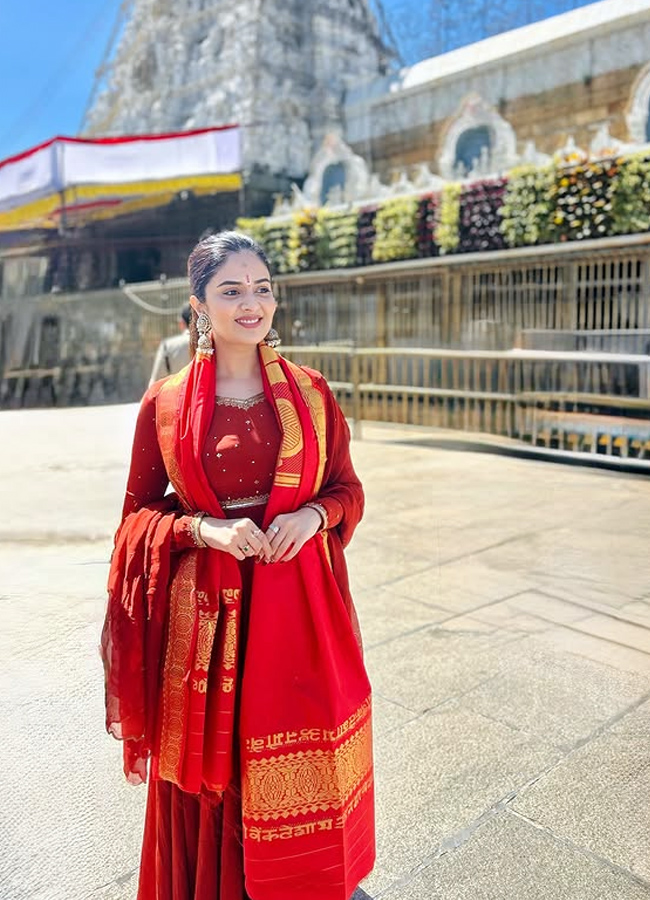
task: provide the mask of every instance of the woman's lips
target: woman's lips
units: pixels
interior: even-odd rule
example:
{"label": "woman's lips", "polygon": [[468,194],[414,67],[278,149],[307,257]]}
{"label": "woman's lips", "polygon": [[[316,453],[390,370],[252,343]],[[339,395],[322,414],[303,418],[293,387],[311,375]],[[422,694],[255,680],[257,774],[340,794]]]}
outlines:
{"label": "woman's lips", "polygon": [[245,328],[256,328],[262,321],[262,317],[243,317],[235,320],[238,324]]}

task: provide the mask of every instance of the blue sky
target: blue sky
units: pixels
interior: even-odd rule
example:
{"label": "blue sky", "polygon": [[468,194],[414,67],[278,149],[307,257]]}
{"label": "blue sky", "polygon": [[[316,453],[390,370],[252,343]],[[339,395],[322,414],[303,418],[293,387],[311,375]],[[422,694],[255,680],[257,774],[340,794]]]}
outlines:
{"label": "blue sky", "polygon": [[[77,134],[93,86],[95,71],[103,59],[107,42],[120,7],[120,0],[0,0],[0,160],[59,134]],[[407,63],[500,30],[587,4],[594,0],[450,0],[382,0],[386,14]],[[451,27],[439,22],[440,10],[446,8],[456,11],[450,17]]]}
{"label": "blue sky", "polygon": [[0,160],[58,134],[74,134],[78,132],[82,116],[93,85],[95,71],[102,59],[121,0],[0,0]]}

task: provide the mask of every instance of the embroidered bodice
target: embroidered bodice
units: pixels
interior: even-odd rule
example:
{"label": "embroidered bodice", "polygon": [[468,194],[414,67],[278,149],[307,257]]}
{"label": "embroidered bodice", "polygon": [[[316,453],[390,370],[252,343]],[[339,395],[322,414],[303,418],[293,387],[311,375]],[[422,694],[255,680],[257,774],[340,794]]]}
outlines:
{"label": "embroidered bodice", "polygon": [[251,506],[262,512],[270,494],[281,437],[280,431],[273,408],[263,392],[247,400],[238,400],[221,397],[216,398],[213,416],[203,449],[203,464],[210,482],[227,516],[232,517],[252,514]]}

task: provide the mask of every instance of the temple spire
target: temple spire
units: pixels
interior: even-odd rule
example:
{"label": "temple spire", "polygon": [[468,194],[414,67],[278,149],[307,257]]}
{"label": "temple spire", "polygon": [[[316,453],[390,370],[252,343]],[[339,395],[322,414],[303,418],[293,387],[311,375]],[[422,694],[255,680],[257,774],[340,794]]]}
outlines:
{"label": "temple spire", "polygon": [[392,54],[367,0],[330,0],[326,2],[295,0],[161,0],[132,0],[122,7],[123,24],[119,38],[111,48],[99,74],[100,81],[84,123],[84,133],[91,135],[180,131],[235,122],[243,125],[244,165],[300,178],[307,172],[311,155],[326,133],[340,125],[342,104],[347,87],[372,80],[385,71]]}

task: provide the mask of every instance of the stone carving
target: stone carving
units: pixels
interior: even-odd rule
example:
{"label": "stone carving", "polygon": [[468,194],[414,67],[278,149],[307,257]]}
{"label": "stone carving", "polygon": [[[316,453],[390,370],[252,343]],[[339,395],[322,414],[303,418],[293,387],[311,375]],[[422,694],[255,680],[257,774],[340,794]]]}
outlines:
{"label": "stone carving", "polygon": [[462,163],[458,163],[457,168],[459,178],[467,177],[470,181],[486,177],[494,173],[490,148],[482,146],[478,157],[474,159],[473,165],[467,173],[465,167]]}
{"label": "stone carving", "polygon": [[365,200],[379,200],[384,198],[390,194],[390,188],[382,183],[379,177],[376,173],[371,173],[368,185],[366,190],[360,199]]}
{"label": "stone carving", "polygon": [[414,184],[409,179],[406,171],[402,169],[397,172],[389,188],[390,195],[402,195],[414,193],[417,190]]}
{"label": "stone carving", "polygon": [[547,165],[551,162],[552,158],[551,156],[538,150],[534,141],[533,140],[529,140],[525,143],[523,152],[520,158],[520,162],[541,167]]}
{"label": "stone carving", "polygon": [[593,159],[597,159],[616,156],[626,152],[632,148],[630,144],[627,144],[613,137],[609,130],[609,123],[605,122],[599,127],[590,145],[590,155]]}
{"label": "stone carving", "polygon": [[485,147],[472,169],[472,176],[493,174],[511,168],[517,161],[516,135],[511,125],[499,115],[496,109],[487,103],[477,94],[471,94],[462,104],[457,116],[448,127],[444,138],[442,151],[439,160],[439,171],[444,178],[455,179],[459,174],[456,157],[457,146],[460,139],[465,133],[475,129],[487,128],[490,138],[490,148]]}
{"label": "stone carving", "polygon": [[413,167],[412,183],[415,189],[419,192],[429,191],[433,192],[441,190],[444,184],[444,179],[437,175],[431,172],[428,164],[424,162],[418,164]]}
{"label": "stone carving", "polygon": [[626,115],[630,139],[637,144],[646,144],[650,142],[650,62],[638,75],[633,87],[629,106]]}
{"label": "stone carving", "polygon": [[588,158],[588,154],[576,144],[574,137],[570,134],[564,146],[555,152],[554,159],[559,165],[567,165],[586,162]]}
{"label": "stone carving", "polygon": [[[308,205],[319,206],[324,204],[337,205],[363,198],[368,194],[371,178],[367,165],[361,156],[356,155],[337,132],[330,132],[324,139],[320,149],[313,158],[302,192]],[[336,170],[342,177],[343,181],[327,188],[326,172]]]}

